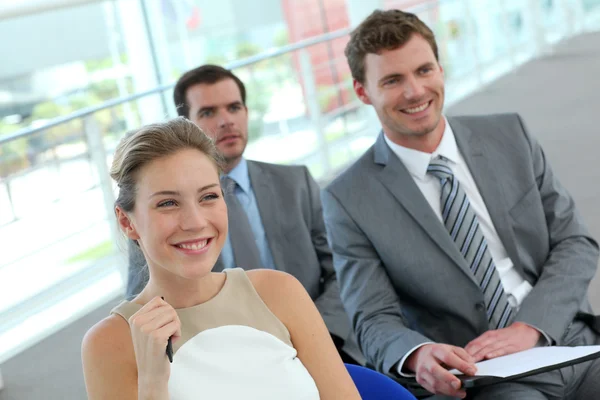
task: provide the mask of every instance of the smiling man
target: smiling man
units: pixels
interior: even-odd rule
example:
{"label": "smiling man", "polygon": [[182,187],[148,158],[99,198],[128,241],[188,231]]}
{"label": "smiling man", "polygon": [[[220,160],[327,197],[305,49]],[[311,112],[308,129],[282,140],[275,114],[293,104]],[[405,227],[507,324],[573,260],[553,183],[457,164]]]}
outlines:
{"label": "smiling man", "polygon": [[[325,218],[344,304],[354,325],[359,345],[368,362],[384,373],[412,377],[434,395],[465,398],[458,379],[446,369],[455,367],[467,374],[475,373],[475,362],[540,346],[600,344],[598,317],[593,316],[586,296],[598,263],[598,246],[586,230],[569,194],[555,177],[538,143],[526,130],[520,117],[515,114],[446,118],[442,113],[444,102],[444,74],[433,32],[413,14],[393,10],[373,12],[353,33],[345,50],[358,98],[375,109],[383,129],[375,144],[352,166],[327,187],[323,194]],[[600,398],[600,361],[594,361],[508,383],[496,384],[471,394],[474,399],[527,399]]]}
{"label": "smiling man", "polygon": [[[353,338],[348,317],[340,300],[339,289],[332,263],[332,255],[327,241],[318,186],[305,166],[285,166],[246,160],[243,156],[248,140],[248,110],[246,106],[246,91],[243,82],[229,70],[215,65],[203,65],[184,74],[178,81],[174,89],[174,101],[179,114],[192,121],[214,140],[225,163],[221,181],[228,209],[229,229],[225,244],[213,271],[221,271],[226,268],[240,267],[246,269],[268,268],[285,271],[296,277],[305,287],[319,310],[344,361],[353,363],[362,361],[362,357]],[[133,244],[130,248],[130,269],[127,295],[131,297],[140,292],[146,284],[147,278],[143,272],[144,258]]]}

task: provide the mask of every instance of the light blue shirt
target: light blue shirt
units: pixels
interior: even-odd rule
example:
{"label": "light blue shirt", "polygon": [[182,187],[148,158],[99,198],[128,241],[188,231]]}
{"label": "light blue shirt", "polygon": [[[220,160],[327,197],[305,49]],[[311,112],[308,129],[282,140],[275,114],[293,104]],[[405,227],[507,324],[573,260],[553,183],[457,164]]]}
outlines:
{"label": "light blue shirt", "polygon": [[[243,157],[239,164],[226,175],[237,183],[235,187],[235,194],[247,215],[255,240],[259,253],[261,262],[264,268],[275,269],[274,263],[260,215],[257,203],[250,180],[247,162]],[[232,268],[236,267],[232,245],[228,234],[223,248],[221,254],[221,259],[225,268]]]}

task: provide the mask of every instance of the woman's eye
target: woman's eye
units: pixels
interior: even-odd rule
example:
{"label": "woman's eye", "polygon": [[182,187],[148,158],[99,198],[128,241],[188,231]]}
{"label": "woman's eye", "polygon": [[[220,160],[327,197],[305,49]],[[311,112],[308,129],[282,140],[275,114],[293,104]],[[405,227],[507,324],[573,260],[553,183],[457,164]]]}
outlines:
{"label": "woman's eye", "polygon": [[175,201],[171,200],[165,200],[167,201],[160,202],[158,205],[158,207],[168,207],[176,205]]}
{"label": "woman's eye", "polygon": [[206,200],[210,201],[211,200],[215,200],[219,198],[220,197],[219,195],[215,193],[210,193],[212,194],[208,194],[202,198],[202,200]]}

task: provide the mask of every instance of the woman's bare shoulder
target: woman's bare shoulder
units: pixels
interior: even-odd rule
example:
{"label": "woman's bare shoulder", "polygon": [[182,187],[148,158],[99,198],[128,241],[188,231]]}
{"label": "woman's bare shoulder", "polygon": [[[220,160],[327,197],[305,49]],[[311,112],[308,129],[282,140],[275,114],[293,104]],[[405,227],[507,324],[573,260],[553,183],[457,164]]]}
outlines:
{"label": "woman's bare shoulder", "polygon": [[137,366],[128,322],[118,315],[112,315],[95,324],[86,334],[82,343],[82,360],[84,376],[88,398],[92,400],[112,398],[132,399],[137,397]]}
{"label": "woman's bare shoulder", "polygon": [[288,273],[281,271],[263,269],[247,271],[247,274],[254,287],[261,298],[274,314],[285,323],[290,316],[302,310],[312,301],[301,283],[293,276]]}
{"label": "woman's bare shoulder", "polygon": [[82,354],[85,360],[86,356],[92,359],[101,358],[108,361],[112,360],[123,362],[129,360],[135,363],[135,357],[133,351],[133,345],[129,326],[128,322],[118,315],[113,314],[100,321],[90,328],[84,337],[82,344]]}
{"label": "woman's bare shoulder", "polygon": [[261,297],[264,295],[268,297],[277,296],[287,293],[291,290],[296,291],[303,288],[299,281],[295,277],[288,273],[281,271],[265,269],[257,269],[255,270],[246,271],[246,273],[251,282]]}

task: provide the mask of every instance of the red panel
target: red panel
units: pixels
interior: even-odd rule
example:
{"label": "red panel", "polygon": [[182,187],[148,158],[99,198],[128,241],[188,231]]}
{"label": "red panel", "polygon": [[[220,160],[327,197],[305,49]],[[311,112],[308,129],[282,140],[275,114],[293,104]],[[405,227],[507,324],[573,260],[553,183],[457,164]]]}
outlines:
{"label": "red panel", "polygon": [[[317,36],[348,27],[350,23],[345,0],[282,0],[282,7],[288,28],[289,38],[290,43]],[[340,38],[329,43],[312,46],[307,49],[318,91],[322,92],[323,88],[332,87],[350,79],[349,70],[343,53],[348,38]],[[332,96],[331,100],[325,103],[323,111],[329,111],[338,107],[338,96]],[[294,63],[304,90],[297,54],[294,54]],[[348,102],[350,96],[343,94],[343,103]],[[324,13],[320,10],[323,3]]]}
{"label": "red panel", "polygon": [[[284,15],[288,28],[288,35],[290,43],[317,36],[330,32],[349,27],[350,23],[346,4],[346,0],[281,0]],[[330,101],[322,101],[322,112],[330,111],[354,99],[354,95],[351,90],[341,93],[342,104],[339,104],[339,99],[332,87],[351,81],[349,69],[343,52],[349,38],[344,37],[326,44],[311,46],[308,50],[318,92],[323,92],[325,87],[331,95],[325,96]],[[384,9],[395,8],[404,9],[425,3],[431,3],[431,0],[384,0]],[[293,54],[294,65],[305,94],[305,90],[297,54]],[[324,12],[320,11],[323,4]]]}

